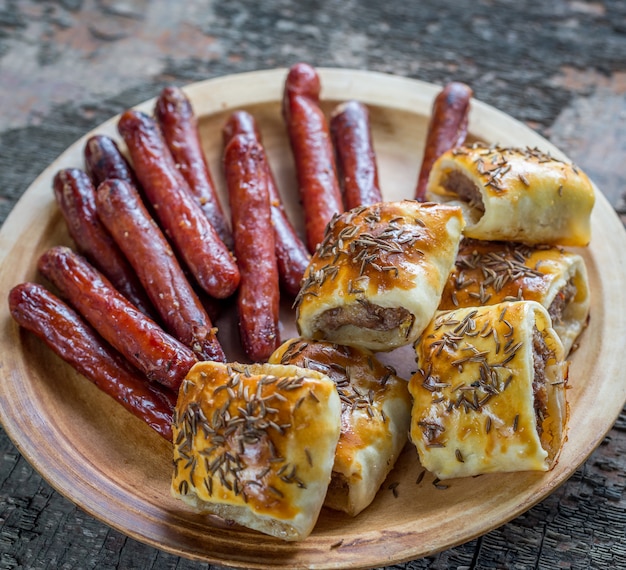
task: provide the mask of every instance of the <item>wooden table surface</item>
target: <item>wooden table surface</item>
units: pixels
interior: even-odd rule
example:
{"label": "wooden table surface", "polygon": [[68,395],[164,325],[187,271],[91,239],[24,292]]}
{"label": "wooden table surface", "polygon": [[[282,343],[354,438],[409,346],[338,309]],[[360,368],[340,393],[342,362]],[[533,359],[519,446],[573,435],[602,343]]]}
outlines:
{"label": "wooden table surface", "polygon": [[[626,223],[626,3],[621,0],[592,1],[576,0],[547,2],[482,0],[477,2],[388,0],[293,2],[283,0],[218,2],[149,0],[6,0],[0,4],[0,224],[35,177],[71,143],[112,115],[153,96],[166,84],[180,84],[243,71],[288,66],[300,60],[319,66],[356,68],[388,72],[441,84],[454,79],[471,84],[477,98],[522,121],[556,144],[592,177]],[[476,540],[429,557],[393,567],[410,569],[479,568],[626,568],[626,416],[623,412],[600,446],[564,486],[522,516]],[[137,542],[95,520],[51,489],[20,455],[0,429],[0,568],[199,569],[210,565],[181,559]]]}

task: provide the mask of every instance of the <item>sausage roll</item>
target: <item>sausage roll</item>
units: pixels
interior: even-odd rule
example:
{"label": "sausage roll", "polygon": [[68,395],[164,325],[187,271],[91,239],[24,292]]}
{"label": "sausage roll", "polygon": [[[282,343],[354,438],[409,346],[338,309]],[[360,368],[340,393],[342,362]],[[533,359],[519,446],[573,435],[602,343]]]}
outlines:
{"label": "sausage roll", "polygon": [[550,318],[545,308],[535,301],[519,301],[438,313],[416,345],[419,370],[410,380],[409,389],[414,399],[410,437],[417,448],[422,465],[441,479],[476,475],[484,473],[532,470],[545,471],[554,465],[563,441],[567,415],[565,392],[567,365],[560,340],[550,325]]}
{"label": "sausage roll", "polygon": [[586,267],[582,256],[556,247],[532,247],[512,242],[493,242],[464,239],[461,243],[455,264],[444,289],[439,310],[449,310],[464,307],[494,304],[509,300],[534,300],[543,305],[548,311],[552,320],[552,325],[563,343],[565,355],[568,355],[575,341],[585,327],[588,319],[590,307],[590,293]]}
{"label": "sausage roll", "polygon": [[407,440],[410,422],[411,401],[406,382],[395,375],[393,370],[379,362],[369,350],[337,345],[324,341],[310,341],[302,339],[294,339],[283,343],[271,357],[269,362],[297,365],[322,372],[335,382],[341,401],[341,432],[337,446],[330,484],[326,495],[325,506],[355,516],[370,504],[388,474],[392,469]]}
{"label": "sausage roll", "polygon": [[343,345],[362,347],[377,351],[385,351],[414,342],[436,311],[445,282],[455,260],[464,222],[459,208],[438,204],[421,204],[415,201],[405,200],[359,207],[334,218],[327,227],[325,237],[313,256],[305,274],[300,292],[296,300],[297,324],[300,335],[308,339],[325,340]]}
{"label": "sausage roll", "polygon": [[493,146],[475,145],[458,147],[445,153],[435,163],[428,180],[427,195],[429,200],[462,206],[467,224],[463,235],[476,239],[517,241],[532,244],[555,244],[577,246],[587,246],[591,237],[590,216],[595,200],[593,185],[585,174],[573,165],[556,159],[536,149]]}
{"label": "sausage roll", "polygon": [[341,406],[334,382],[321,373],[292,366],[270,365],[246,365],[199,362],[192,368],[181,386],[173,422],[174,466],[171,493],[198,510],[216,515],[244,526],[289,541],[304,539],[310,534],[319,515],[329,482],[340,428]]}

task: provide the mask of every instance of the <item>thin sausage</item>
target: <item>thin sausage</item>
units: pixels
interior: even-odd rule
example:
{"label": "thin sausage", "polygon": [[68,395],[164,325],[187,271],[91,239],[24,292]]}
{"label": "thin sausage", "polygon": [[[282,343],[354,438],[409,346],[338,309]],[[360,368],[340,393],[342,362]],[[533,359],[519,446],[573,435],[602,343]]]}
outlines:
{"label": "thin sausage", "polygon": [[197,360],[193,351],[169,335],[158,325],[138,310],[113,288],[110,282],[84,259],[69,248],[55,245],[39,258],[38,269],[60,291],[62,295],[96,331],[149,379],[158,382],[171,389],[177,391],[186,374]]}
{"label": "thin sausage", "polygon": [[[275,249],[281,286],[288,295],[295,297],[299,291],[302,278],[310,260],[310,256],[306,247],[296,232],[285,211],[276,182],[266,157],[264,161],[267,167],[267,180],[271,209],[271,218],[274,231],[275,243]],[[261,152],[265,153],[262,144],[261,136],[254,117],[245,111],[235,111],[229,118],[223,128],[224,145],[226,147],[232,138],[237,135],[243,135],[251,137],[258,142],[261,147]]]}
{"label": "thin sausage", "polygon": [[200,286],[210,295],[217,298],[227,298],[237,290],[240,277],[237,264],[230,251],[222,241],[194,198],[185,179],[178,170],[155,121],[143,113],[129,109],[121,117],[118,123],[118,130],[124,139],[129,150],[136,174],[148,199],[156,211],[156,215],[165,233],[172,241],[178,253]]}
{"label": "thin sausage", "polygon": [[193,194],[222,241],[232,250],[233,245],[232,235],[220,203],[201,143],[197,121],[190,101],[182,89],[174,86],[164,87],[157,101],[155,107],[155,116],[160,126],[167,145],[180,172],[186,180]]}
{"label": "thin sausage", "polygon": [[110,280],[116,289],[145,314],[152,315],[154,310],[134,271],[107,230],[98,218],[95,200],[95,189],[88,175],[80,169],[70,168],[61,170],[54,176],[53,187],[55,197],[66,223],[70,236],[73,240],[78,251],[82,254]]}
{"label": "thin sausage", "polygon": [[304,63],[299,63],[291,67],[285,82],[282,108],[295,164],[300,194],[305,216],[306,241],[308,249],[312,254],[323,239],[327,224],[334,215],[344,211],[333,150],[326,118],[319,105],[319,98],[321,87],[319,78],[314,68]]}
{"label": "thin sausage", "polygon": [[23,283],[13,288],[9,294],[9,307],[13,318],[19,325],[44,341],[49,348],[81,374],[168,440],[172,440],[171,424],[176,400],[175,393],[147,381],[101,339],[79,316],[74,310],[40,285],[33,283]]}
{"label": "thin sausage", "polygon": [[125,180],[137,187],[138,187],[138,181],[132,168],[114,140],[106,135],[94,135],[87,140],[84,149],[84,155],[86,170],[93,182],[95,187],[108,178],[115,178]]}
{"label": "thin sausage", "polygon": [[134,187],[122,180],[112,179],[104,182],[97,189],[96,200],[98,215],[130,262],[158,312],[167,332],[192,349],[201,360],[225,361],[225,355],[216,337],[216,333],[206,312],[186,277],[165,237],[149,214]]}
{"label": "thin sausage", "polygon": [[445,152],[464,143],[467,135],[470,102],[473,92],[469,86],[460,82],[452,82],[447,84],[434,100],[427,134],[425,147],[416,190],[416,200],[422,202],[426,200],[426,191],[429,175],[435,161]]}
{"label": "thin sausage", "polygon": [[337,158],[337,164],[343,191],[343,197],[346,210],[350,210],[359,206],[368,206],[382,201],[382,194],[379,185],[377,163],[372,141],[368,110],[365,105],[357,101],[348,101],[337,106],[331,116],[330,126],[331,134]]}
{"label": "thin sausage", "polygon": [[265,156],[259,143],[251,137],[239,135],[231,139],[224,152],[224,167],[229,196],[236,253],[242,276],[238,297],[239,324],[241,341],[245,352],[253,361],[265,361],[274,351],[280,342],[278,326],[279,310],[279,282],[269,202]]}

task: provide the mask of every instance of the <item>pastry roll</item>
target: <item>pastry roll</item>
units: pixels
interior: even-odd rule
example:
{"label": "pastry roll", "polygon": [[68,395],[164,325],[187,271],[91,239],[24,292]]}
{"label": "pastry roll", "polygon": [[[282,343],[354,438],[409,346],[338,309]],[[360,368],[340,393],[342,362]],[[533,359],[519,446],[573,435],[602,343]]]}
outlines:
{"label": "pastry roll", "polygon": [[271,357],[270,362],[302,366],[323,372],[335,382],[341,401],[342,415],[341,432],[337,446],[330,484],[326,495],[325,506],[355,516],[370,504],[388,474],[392,469],[407,440],[410,422],[411,401],[406,382],[395,375],[393,370],[379,362],[369,350],[337,345],[324,341],[308,341],[301,338],[284,342]]}
{"label": "pastry roll", "polygon": [[430,200],[461,206],[467,223],[463,234],[467,237],[484,240],[506,240],[523,242],[529,244],[552,244],[584,246],[590,242],[590,216],[595,199],[593,186],[587,176],[575,166],[556,159],[536,149],[523,149],[494,146],[488,147],[478,143],[471,146],[458,147],[445,153],[435,162],[428,181],[427,196]]}
{"label": "pastry roll", "polygon": [[199,362],[192,368],[181,386],[173,423],[174,465],[171,493],[198,510],[216,515],[244,526],[289,541],[304,539],[310,534],[319,515],[329,483],[340,426],[341,406],[334,382],[321,373],[292,366],[223,364],[214,362]]}
{"label": "pastry roll", "polygon": [[532,470],[545,471],[554,465],[563,441],[567,415],[565,392],[567,365],[560,340],[550,325],[550,318],[545,308],[534,301],[520,301],[438,313],[416,345],[419,370],[410,380],[409,389],[414,399],[410,436],[417,448],[422,465],[441,479],[476,475],[485,473]]}
{"label": "pastry roll", "polygon": [[306,338],[334,342],[341,345],[358,346],[377,351],[385,351],[414,342],[435,313],[444,284],[455,259],[464,222],[459,208],[436,204],[421,204],[415,201],[405,200],[356,208],[333,219],[328,225],[324,239],[313,256],[304,276],[301,290],[296,300],[297,324],[300,335]]}
{"label": "pastry roll", "polygon": [[563,343],[565,355],[569,354],[573,344],[586,325],[590,308],[590,291],[585,263],[581,256],[558,247],[532,247],[512,242],[493,242],[464,239],[461,243],[455,264],[444,289],[439,309],[444,310],[498,303],[509,300],[531,300],[539,302],[547,309],[552,321],[552,325]]}

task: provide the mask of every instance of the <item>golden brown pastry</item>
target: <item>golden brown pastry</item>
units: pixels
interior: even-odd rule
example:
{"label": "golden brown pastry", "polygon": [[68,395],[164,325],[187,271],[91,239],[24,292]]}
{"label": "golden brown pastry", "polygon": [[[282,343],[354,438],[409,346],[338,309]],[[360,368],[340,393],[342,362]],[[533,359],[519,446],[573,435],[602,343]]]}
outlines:
{"label": "golden brown pastry", "polygon": [[348,513],[354,517],[371,503],[384,480],[393,467],[407,440],[410,422],[411,401],[406,382],[395,375],[393,370],[379,362],[370,350],[337,345],[326,341],[309,341],[302,339],[293,339],[280,346],[270,359],[271,363],[291,364],[321,371],[336,383],[342,406],[341,434],[337,446],[330,484],[326,495],[325,506]]}
{"label": "golden brown pastry", "polygon": [[459,208],[436,204],[422,204],[415,201],[405,200],[357,208],[334,218],[328,226],[325,237],[315,253],[305,274],[301,290],[296,301],[298,330],[302,337],[384,351],[412,343],[417,338],[436,310],[445,281],[454,263],[464,222]]}
{"label": "golden brown pastry", "polygon": [[509,300],[531,300],[539,302],[547,309],[552,321],[552,325],[563,343],[565,355],[569,354],[573,344],[586,325],[590,308],[590,294],[586,266],[581,256],[558,247],[532,247],[512,242],[495,242],[464,239],[461,243],[455,264],[444,289],[439,310],[451,310],[461,307],[477,306],[498,303]]}
{"label": "golden brown pastry", "polygon": [[441,479],[476,475],[485,473],[532,470],[545,471],[554,465],[563,441],[567,415],[565,392],[567,369],[560,340],[550,325],[550,319],[546,309],[535,301],[519,301],[438,313],[416,345],[419,370],[410,380],[409,389],[414,399],[411,424],[411,439],[417,448],[422,465]]}
{"label": "golden brown pastry", "polygon": [[475,145],[458,147],[445,153],[435,162],[428,181],[427,199],[462,207],[467,224],[463,233],[467,237],[484,240],[506,240],[523,242],[529,244],[547,244],[579,246],[588,245],[591,236],[590,216],[595,200],[593,185],[585,174],[573,165],[554,158],[536,149],[493,146]]}
{"label": "golden brown pastry", "polygon": [[312,531],[321,509],[329,482],[340,428],[341,406],[334,382],[321,373],[292,366],[223,364],[214,362],[198,362],[191,370],[181,386],[173,424],[174,468],[171,493],[198,510],[214,514],[242,525],[288,541],[304,539]]}

